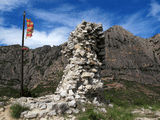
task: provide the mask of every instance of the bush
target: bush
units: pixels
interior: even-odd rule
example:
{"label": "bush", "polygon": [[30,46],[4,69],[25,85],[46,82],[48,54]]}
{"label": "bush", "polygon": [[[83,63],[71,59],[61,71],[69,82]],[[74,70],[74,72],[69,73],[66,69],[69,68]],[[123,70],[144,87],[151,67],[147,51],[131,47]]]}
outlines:
{"label": "bush", "polygon": [[21,113],[27,110],[29,110],[29,108],[27,107],[22,106],[19,104],[15,104],[10,107],[11,111],[11,116],[14,118],[20,118]]}

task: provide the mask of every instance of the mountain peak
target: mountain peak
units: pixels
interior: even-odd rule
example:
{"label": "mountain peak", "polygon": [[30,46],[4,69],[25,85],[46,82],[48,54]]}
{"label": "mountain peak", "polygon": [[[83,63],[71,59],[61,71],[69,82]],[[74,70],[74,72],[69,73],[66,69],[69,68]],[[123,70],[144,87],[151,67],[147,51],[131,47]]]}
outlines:
{"label": "mountain peak", "polygon": [[115,25],[111,27],[107,30],[105,31],[108,32],[114,32],[125,35],[133,36],[133,34],[122,27],[123,26],[117,25]]}

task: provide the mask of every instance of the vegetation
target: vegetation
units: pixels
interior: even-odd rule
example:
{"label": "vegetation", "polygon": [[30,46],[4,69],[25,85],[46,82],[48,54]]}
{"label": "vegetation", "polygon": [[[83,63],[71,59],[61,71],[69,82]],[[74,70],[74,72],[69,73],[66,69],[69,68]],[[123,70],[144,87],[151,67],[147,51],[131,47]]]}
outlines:
{"label": "vegetation", "polygon": [[107,114],[105,120],[134,120],[135,116],[136,115],[134,115],[130,112],[134,109],[129,107],[130,108],[126,108],[121,106],[114,105],[114,107],[112,108],[108,108],[107,110]]}
{"label": "vegetation", "polygon": [[[24,88],[24,93],[26,97],[37,97],[42,96],[48,94],[53,94],[55,91],[62,77],[63,73],[63,71],[58,70],[54,72],[54,80],[47,81],[43,81],[43,83],[38,85],[36,88],[29,90],[31,89],[28,89],[25,85]],[[20,97],[20,90],[12,88],[12,84],[11,82],[7,84],[7,87],[0,87],[0,97],[6,96],[9,97],[13,97],[15,98]],[[14,81],[15,83],[15,80]]]}
{"label": "vegetation", "polygon": [[0,97],[6,96],[9,97],[16,97],[14,98],[20,97],[19,90],[15,89],[11,87],[0,87]]}
{"label": "vegetation", "polygon": [[[141,84],[136,82],[132,82],[123,80],[119,80],[118,83],[122,84],[122,88],[115,88],[105,89],[105,98],[107,102],[112,104],[115,106],[112,108],[107,107],[107,113],[103,113],[98,110],[98,109],[91,105],[86,105],[87,110],[84,112],[82,112],[77,116],[79,120],[133,120],[136,116],[130,113],[135,109],[138,108],[143,108],[150,109],[153,111],[160,109],[160,87],[158,86],[154,86]],[[32,97],[36,97],[55,92],[56,88],[60,81],[62,77],[63,73],[62,71],[57,71],[53,73],[55,77],[54,83],[53,81],[48,81],[44,84],[40,84],[35,88],[31,90],[29,90],[25,89],[25,91],[26,95],[30,95]],[[7,101],[7,99],[2,99],[2,96],[15,97],[19,97],[19,91],[11,88],[12,87],[2,87],[4,88],[0,88],[0,101]],[[20,115],[20,113],[29,109],[17,104],[12,106],[11,105],[12,116],[17,119]],[[117,82],[117,80],[113,81],[108,81],[104,83],[105,85],[110,84]]]}
{"label": "vegetation", "polygon": [[[107,113],[105,114],[99,111],[97,112],[94,110],[98,110],[92,106],[87,106],[88,109],[84,112],[80,113],[80,115],[78,115],[78,119],[81,120],[135,120],[133,119],[139,115],[134,115],[130,112],[137,108],[143,108],[147,109],[149,108],[153,111],[160,109],[160,88],[157,86],[146,85],[134,82],[127,81],[123,80],[124,81],[119,81],[123,86],[123,88],[119,89],[114,88],[108,89],[105,90],[105,94],[106,100],[110,103],[114,105],[114,107],[112,108],[107,107]],[[107,84],[111,84],[116,82],[118,81],[112,81],[108,82],[108,81],[104,83]]]}
{"label": "vegetation", "polygon": [[155,86],[145,85],[139,83],[126,81],[121,81],[120,83],[124,85],[124,88],[118,90],[113,88],[111,89],[106,90],[106,99],[110,101],[110,102],[115,104],[119,106],[125,107],[138,106],[142,107],[149,106],[159,106],[160,108],[160,88]]}
{"label": "vegetation", "polygon": [[11,112],[11,116],[14,118],[20,118],[21,113],[30,109],[27,107],[22,106],[19,104],[13,104],[10,108]]}
{"label": "vegetation", "polygon": [[92,106],[88,106],[86,111],[85,112],[81,112],[78,116],[78,120],[132,120],[136,117],[132,114],[131,113],[132,108],[131,110],[131,108],[127,108],[127,109],[123,107],[120,107],[116,105],[112,108],[107,108],[107,113],[103,113],[97,110],[98,109]]}
{"label": "vegetation", "polygon": [[90,105],[85,106],[87,107],[87,110],[85,112],[81,112],[77,117],[78,117],[78,120],[105,120],[106,116],[104,113],[102,113],[99,111],[95,109],[94,110],[94,106]]}
{"label": "vegetation", "polygon": [[48,94],[53,94],[55,91],[62,77],[63,73],[63,71],[59,71],[61,70],[57,71],[53,73],[55,77],[53,78],[55,78],[53,82],[53,79],[52,81],[48,81],[48,82],[44,84],[45,83],[40,84],[35,88],[30,91],[32,97],[37,97]]}

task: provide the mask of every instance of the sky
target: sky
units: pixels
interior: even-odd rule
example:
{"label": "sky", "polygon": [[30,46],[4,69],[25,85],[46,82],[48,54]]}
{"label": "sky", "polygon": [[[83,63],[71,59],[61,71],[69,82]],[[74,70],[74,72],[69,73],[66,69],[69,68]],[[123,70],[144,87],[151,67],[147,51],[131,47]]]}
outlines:
{"label": "sky", "polygon": [[34,32],[32,37],[27,39],[25,37],[25,46],[32,48],[42,47],[44,45],[48,45],[52,46],[55,45],[59,45],[67,41],[70,33],[75,29],[77,25],[81,23],[84,20],[88,22],[102,23],[104,31],[113,26],[114,25],[120,25],[127,30],[137,36],[144,38],[148,38],[153,36],[156,34],[160,33],[160,0],[0,0],[0,46],[3,46],[17,44],[21,44],[22,38],[23,16],[23,12],[26,11],[26,18],[30,18],[34,23]]}

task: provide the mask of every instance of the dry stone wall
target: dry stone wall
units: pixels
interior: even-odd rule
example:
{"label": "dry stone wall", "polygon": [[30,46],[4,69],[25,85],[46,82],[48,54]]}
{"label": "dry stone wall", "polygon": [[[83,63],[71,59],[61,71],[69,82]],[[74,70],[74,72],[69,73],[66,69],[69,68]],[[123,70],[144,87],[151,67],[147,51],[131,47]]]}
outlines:
{"label": "dry stone wall", "polygon": [[[92,103],[100,106],[103,104],[98,102],[96,96],[91,102],[88,98],[87,100],[86,94],[91,90],[95,90],[103,87],[103,83],[101,81],[100,72],[102,63],[100,62],[103,58],[103,54],[97,56],[97,52],[99,51],[103,52],[103,47],[101,47],[102,49],[101,50],[97,47],[99,43],[103,43],[104,37],[102,25],[100,24],[91,23],[83,21],[80,25],[78,25],[75,31],[71,32],[67,45],[62,51],[62,52],[68,59],[68,63],[66,67],[65,66],[64,74],[62,78],[62,80],[59,84],[54,95],[48,95],[43,97],[35,98],[21,98],[17,100],[20,104],[30,107],[30,111],[24,112],[21,115],[21,117],[26,118],[33,118],[38,117],[40,118],[46,116],[50,117],[56,115],[66,113],[68,114],[77,113],[80,111],[77,107],[78,102],[79,103],[81,104],[86,103]],[[103,44],[101,44],[99,46],[103,46]],[[100,58],[102,59],[98,59],[98,57]]]}

